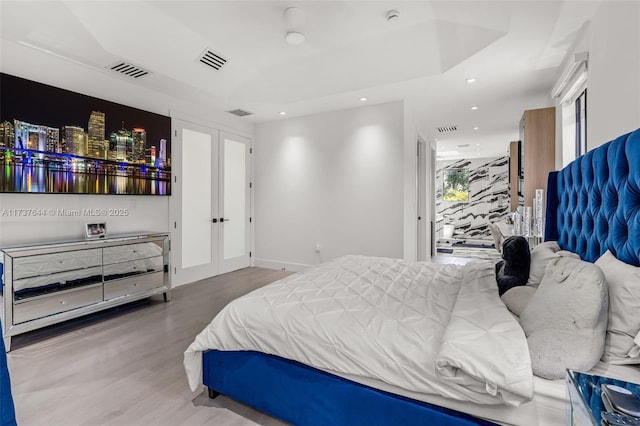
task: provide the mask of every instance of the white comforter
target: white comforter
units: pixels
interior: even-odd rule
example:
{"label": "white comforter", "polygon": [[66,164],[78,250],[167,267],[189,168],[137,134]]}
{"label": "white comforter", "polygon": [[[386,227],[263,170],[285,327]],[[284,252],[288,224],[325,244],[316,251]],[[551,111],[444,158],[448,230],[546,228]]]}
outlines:
{"label": "white comforter", "polygon": [[202,352],[211,349],[232,351],[253,350],[290,359],[330,372],[376,379],[411,391],[484,404],[519,404],[533,397],[533,379],[527,345],[523,331],[499,298],[492,263],[474,263],[463,266],[434,264],[348,255],[291,276],[245,295],[227,305],[197,337],[185,352],[184,363],[191,389],[195,391],[202,380]]}

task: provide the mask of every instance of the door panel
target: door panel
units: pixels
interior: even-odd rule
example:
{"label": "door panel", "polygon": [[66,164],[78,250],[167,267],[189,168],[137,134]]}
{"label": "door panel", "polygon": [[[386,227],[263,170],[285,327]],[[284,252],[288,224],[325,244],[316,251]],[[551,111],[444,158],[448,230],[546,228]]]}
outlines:
{"label": "door panel", "polygon": [[[217,130],[174,119],[173,124],[175,142],[173,155],[174,193],[170,202],[172,238],[172,261],[174,268],[174,280],[177,285],[195,281],[219,274],[219,263],[218,242],[219,238],[218,215],[218,172],[219,146]],[[216,223],[212,222],[215,217]]]}
{"label": "door panel", "polygon": [[429,185],[430,191],[429,197],[430,207],[430,214],[431,228],[430,239],[431,245],[430,256],[434,256],[437,254],[436,243],[436,224],[435,226],[436,217],[436,147],[432,145],[430,149]]}
{"label": "door panel", "polygon": [[220,147],[220,186],[222,195],[220,199],[220,217],[224,218],[220,226],[220,247],[221,253],[220,260],[222,273],[249,266],[250,262],[249,252],[250,242],[249,236],[250,196],[250,140],[242,137],[221,132],[220,137],[221,142]]}
{"label": "door panel", "polygon": [[427,210],[427,200],[426,151],[425,142],[418,138],[417,145],[417,219],[417,261],[427,261],[427,223],[428,219]]}
{"label": "door panel", "polygon": [[212,154],[212,135],[183,128],[182,132],[183,150],[182,175],[182,268],[186,268],[213,263],[215,259],[212,252],[213,232],[209,232],[213,229],[212,219],[215,215],[213,201],[212,166],[211,162]]}

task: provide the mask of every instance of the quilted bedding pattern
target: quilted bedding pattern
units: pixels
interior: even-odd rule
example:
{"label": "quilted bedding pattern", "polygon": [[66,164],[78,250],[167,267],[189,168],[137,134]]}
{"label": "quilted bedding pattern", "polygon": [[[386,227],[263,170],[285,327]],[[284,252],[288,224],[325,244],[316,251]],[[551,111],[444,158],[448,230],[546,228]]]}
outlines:
{"label": "quilted bedding pattern", "polygon": [[202,352],[211,349],[234,351],[253,350],[294,360],[331,373],[347,374],[380,380],[411,391],[486,404],[508,403],[515,406],[532,398],[533,380],[525,337],[518,323],[508,312],[498,295],[492,262],[463,265],[442,265],[363,256],[346,256],[314,267],[271,284],[239,298],[227,305],[197,337],[185,352],[184,363],[191,389],[196,390],[202,378]]}

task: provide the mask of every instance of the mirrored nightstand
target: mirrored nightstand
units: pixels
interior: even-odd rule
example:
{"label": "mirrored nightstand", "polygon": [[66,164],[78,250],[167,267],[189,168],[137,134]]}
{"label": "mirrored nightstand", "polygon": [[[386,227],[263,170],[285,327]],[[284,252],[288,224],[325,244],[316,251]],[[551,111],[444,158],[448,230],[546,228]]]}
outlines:
{"label": "mirrored nightstand", "polygon": [[583,373],[571,370],[567,370],[566,379],[569,402],[567,409],[567,425],[586,426],[606,426],[610,424],[602,421],[602,412],[608,412],[602,397],[602,385],[608,384],[618,386],[627,390],[640,399],[640,384],[632,383],[620,380]]}

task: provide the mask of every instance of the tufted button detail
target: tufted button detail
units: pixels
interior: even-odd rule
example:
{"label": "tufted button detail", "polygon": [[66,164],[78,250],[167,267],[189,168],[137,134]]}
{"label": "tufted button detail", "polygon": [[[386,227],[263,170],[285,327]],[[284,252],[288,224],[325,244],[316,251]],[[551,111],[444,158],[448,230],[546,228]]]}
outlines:
{"label": "tufted button detail", "polygon": [[622,136],[580,157],[559,172],[557,177],[558,203],[557,217],[558,231],[558,242],[562,248],[578,253],[585,260],[594,261],[608,249],[622,260],[633,265],[640,265],[640,128],[634,132]]}

